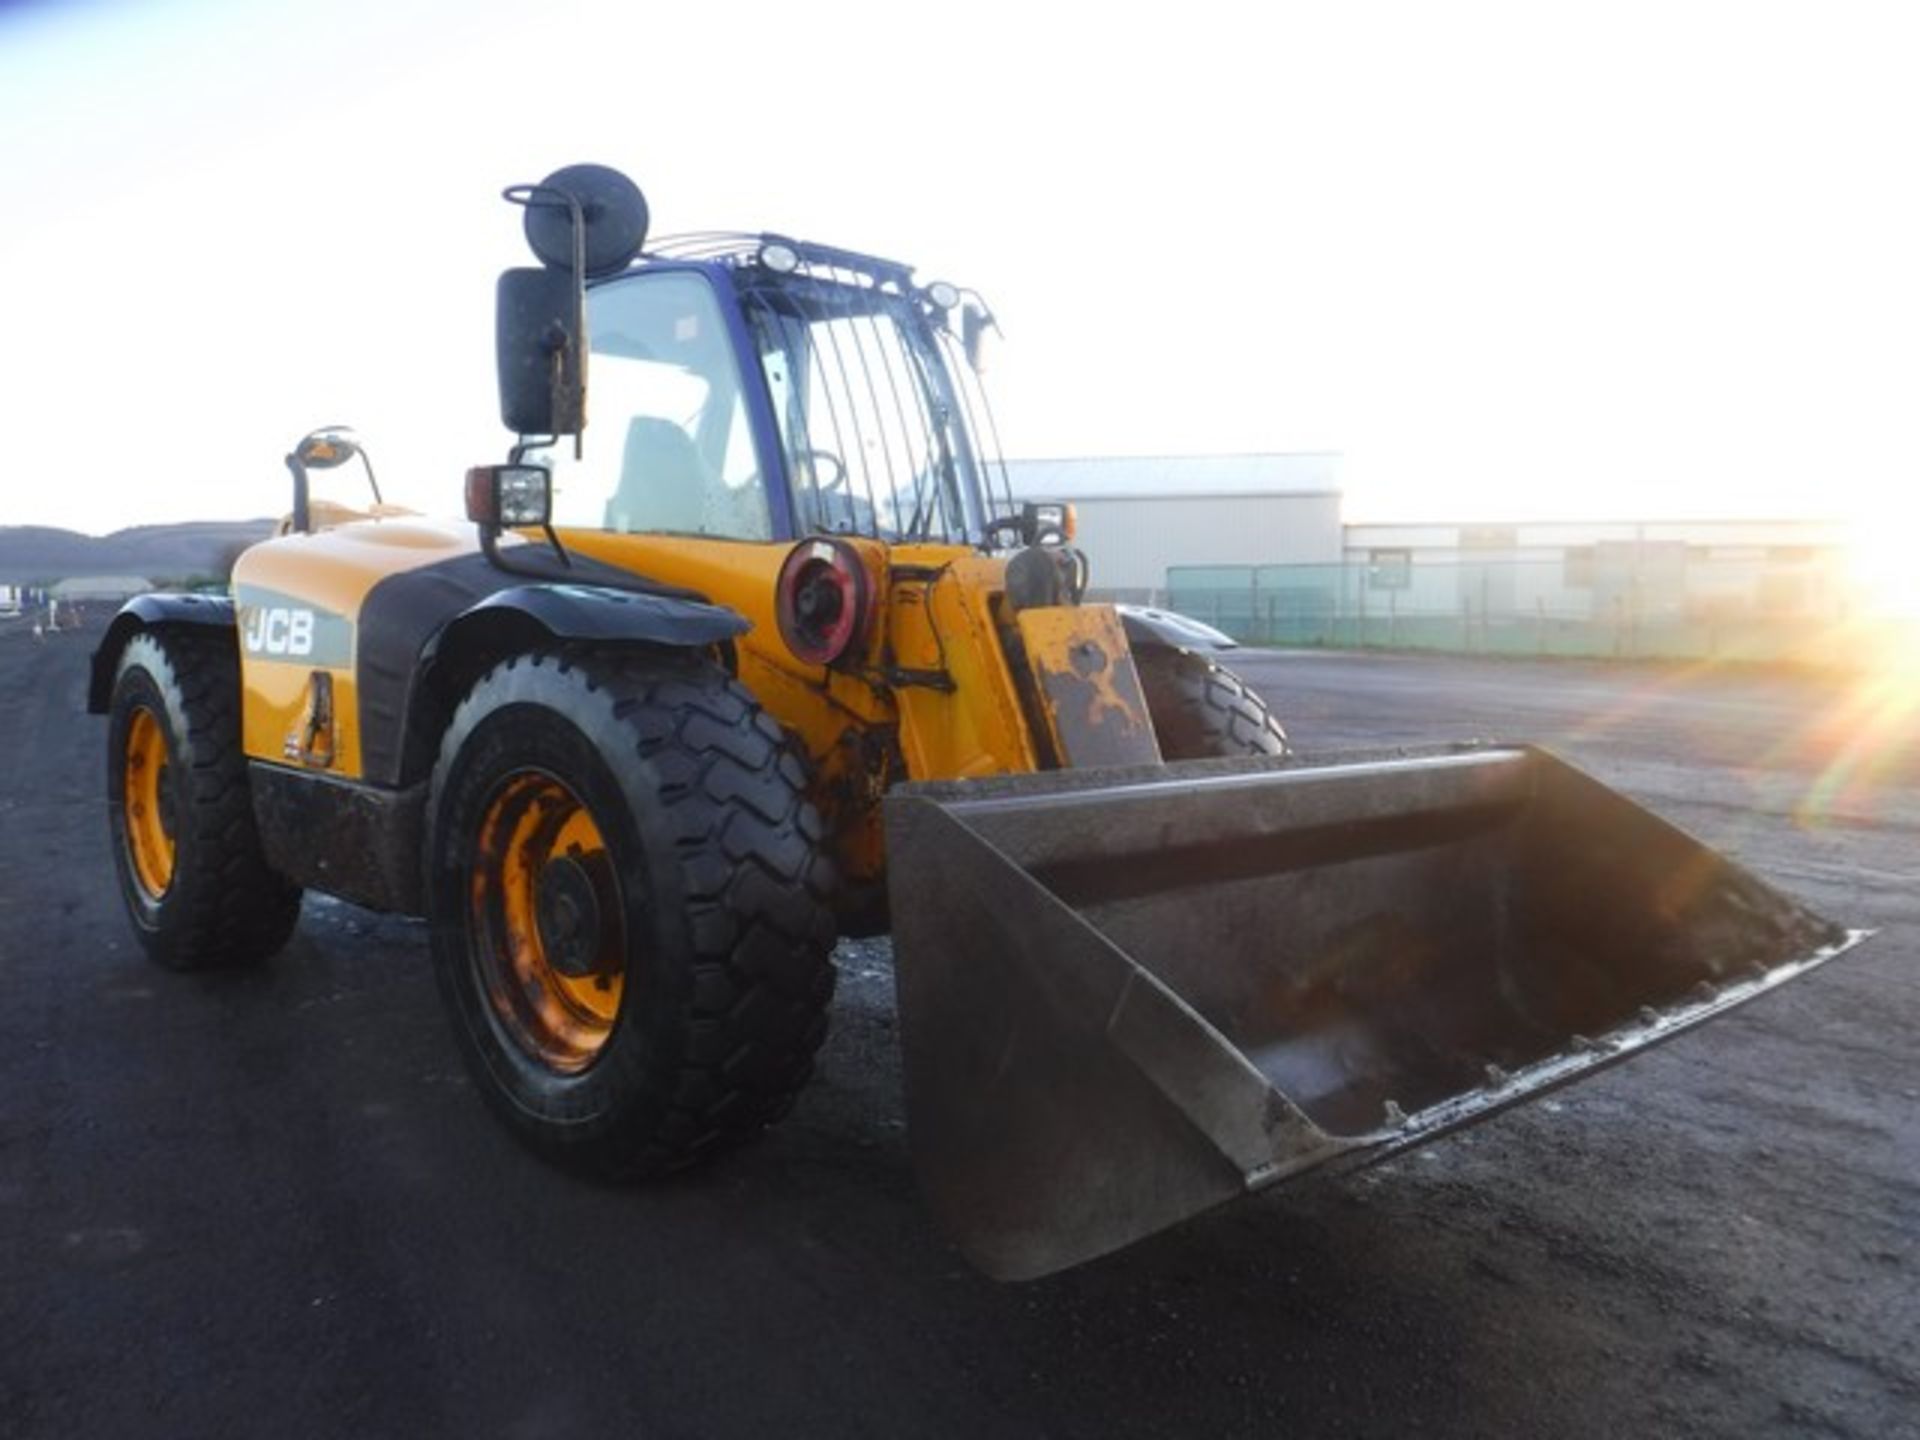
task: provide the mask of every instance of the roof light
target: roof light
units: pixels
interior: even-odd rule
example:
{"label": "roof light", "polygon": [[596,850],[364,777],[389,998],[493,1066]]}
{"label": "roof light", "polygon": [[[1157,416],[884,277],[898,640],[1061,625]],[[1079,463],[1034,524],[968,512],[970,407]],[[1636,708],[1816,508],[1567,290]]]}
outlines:
{"label": "roof light", "polygon": [[943,281],[935,281],[924,288],[922,293],[931,304],[942,310],[951,310],[960,304],[961,296],[959,289],[953,284]]}
{"label": "roof light", "polygon": [[789,274],[797,271],[801,263],[801,256],[793,246],[782,242],[773,241],[762,245],[757,253],[757,260],[765,268],[779,274]]}

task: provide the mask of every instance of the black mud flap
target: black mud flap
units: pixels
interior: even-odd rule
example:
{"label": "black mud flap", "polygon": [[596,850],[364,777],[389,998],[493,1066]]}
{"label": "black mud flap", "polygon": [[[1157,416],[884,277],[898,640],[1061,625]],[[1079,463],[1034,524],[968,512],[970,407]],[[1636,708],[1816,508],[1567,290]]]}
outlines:
{"label": "black mud flap", "polygon": [[975,1265],[1001,1279],[1034,1278],[1102,1255],[1229,1199],[1330,1163],[1368,1164],[1613,1062],[1800,975],[1864,939],[1810,912],[1683,833],[1541,750],[1473,748],[1308,765],[1278,760],[1213,761],[902,788],[887,800],[889,869],[912,1151],[933,1211]]}

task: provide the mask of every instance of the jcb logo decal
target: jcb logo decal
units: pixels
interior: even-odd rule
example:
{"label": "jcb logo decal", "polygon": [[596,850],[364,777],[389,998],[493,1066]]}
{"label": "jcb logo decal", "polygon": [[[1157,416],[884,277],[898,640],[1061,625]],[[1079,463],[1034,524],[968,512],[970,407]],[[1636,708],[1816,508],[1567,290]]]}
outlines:
{"label": "jcb logo decal", "polygon": [[301,598],[253,586],[237,585],[235,595],[241,647],[250,661],[279,661],[311,667],[341,669],[352,666],[353,628],[343,616],[304,602]]}
{"label": "jcb logo decal", "polygon": [[245,647],[250,653],[294,657],[310,657],[313,651],[315,616],[311,610],[273,607],[254,610],[250,622],[243,633]]}

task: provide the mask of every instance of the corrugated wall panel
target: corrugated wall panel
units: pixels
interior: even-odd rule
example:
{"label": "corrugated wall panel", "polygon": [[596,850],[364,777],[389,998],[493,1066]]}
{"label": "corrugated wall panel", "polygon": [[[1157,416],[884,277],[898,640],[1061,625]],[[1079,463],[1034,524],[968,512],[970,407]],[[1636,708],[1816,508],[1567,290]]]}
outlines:
{"label": "corrugated wall panel", "polygon": [[1158,590],[1166,587],[1166,572],[1172,566],[1213,565],[1338,564],[1342,541],[1338,495],[1112,499],[1075,501],[1079,519],[1078,545],[1089,555],[1092,587],[1099,590]]}

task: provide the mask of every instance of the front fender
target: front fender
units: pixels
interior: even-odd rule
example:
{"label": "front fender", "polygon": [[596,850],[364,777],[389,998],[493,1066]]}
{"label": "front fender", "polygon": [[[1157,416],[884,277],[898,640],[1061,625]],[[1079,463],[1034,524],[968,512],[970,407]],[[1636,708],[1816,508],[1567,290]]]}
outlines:
{"label": "front fender", "polygon": [[1238,642],[1221,631],[1185,615],[1161,609],[1117,603],[1113,608],[1118,612],[1130,646],[1135,649],[1155,646],[1199,653],[1238,648]]}
{"label": "front fender", "polygon": [[487,596],[455,617],[430,641],[422,660],[429,664],[468,627],[491,627],[510,614],[530,620],[552,640],[648,643],[676,648],[700,648],[733,640],[751,628],[751,622],[727,607],[688,598],[581,584],[539,583],[512,587]]}
{"label": "front fender", "polygon": [[726,648],[752,624],[733,610],[691,596],[587,583],[556,581],[518,584],[473,598],[425,635],[433,608],[458,594],[453,588],[389,590],[380,604],[369,603],[357,659],[365,777],[378,785],[403,785],[423,776],[437,750],[439,725],[468,684],[489,666],[507,655],[567,643],[652,646],[680,649]]}

